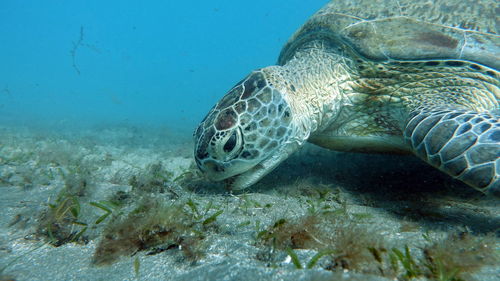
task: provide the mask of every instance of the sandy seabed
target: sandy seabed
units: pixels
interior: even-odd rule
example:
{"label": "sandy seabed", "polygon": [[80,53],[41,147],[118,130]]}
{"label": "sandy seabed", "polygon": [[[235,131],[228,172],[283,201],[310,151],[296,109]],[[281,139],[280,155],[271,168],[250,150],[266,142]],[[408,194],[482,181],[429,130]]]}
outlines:
{"label": "sandy seabed", "polygon": [[338,153],[307,145],[254,186],[244,191],[232,192],[222,184],[205,181],[194,166],[191,135],[162,128],[140,128],[132,126],[103,126],[79,131],[66,129],[54,130],[1,126],[0,135],[0,280],[392,280],[500,280],[500,207],[497,199],[488,197],[452,179],[417,159],[409,156]]}

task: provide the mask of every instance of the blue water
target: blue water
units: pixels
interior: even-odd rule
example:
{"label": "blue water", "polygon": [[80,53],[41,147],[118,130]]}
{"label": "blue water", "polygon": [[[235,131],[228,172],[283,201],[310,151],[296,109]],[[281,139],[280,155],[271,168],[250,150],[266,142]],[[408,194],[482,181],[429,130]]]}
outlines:
{"label": "blue water", "polygon": [[215,102],[231,87],[253,69],[274,64],[282,46],[293,32],[312,14],[327,2],[326,0],[271,0],[238,1],[230,0],[202,1],[70,1],[2,0],[0,6],[0,124],[62,124],[76,126],[104,123],[124,123],[158,125],[193,129]]}

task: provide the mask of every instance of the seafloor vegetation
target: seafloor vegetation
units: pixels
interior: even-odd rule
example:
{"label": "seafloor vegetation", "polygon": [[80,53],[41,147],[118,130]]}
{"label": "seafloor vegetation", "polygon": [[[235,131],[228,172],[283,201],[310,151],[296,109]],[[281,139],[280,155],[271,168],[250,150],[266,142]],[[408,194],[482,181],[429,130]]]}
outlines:
{"label": "seafloor vegetation", "polygon": [[[62,280],[71,273],[54,269],[62,264],[47,257],[58,255],[57,249],[79,248],[85,267],[77,269],[90,275],[113,271],[111,265],[123,264],[130,267],[130,277],[139,279],[160,266],[164,276],[173,279],[203,266],[221,267],[223,261],[237,261],[262,273],[269,279],[282,279],[277,272],[287,272],[289,278],[300,271],[302,280],[329,280],[340,274],[347,280],[499,280],[500,210],[497,202],[445,176],[415,159],[403,156],[359,155],[329,152],[310,146],[299,152],[251,189],[236,194],[225,189],[223,185],[206,182],[193,165],[190,139],[164,129],[141,129],[125,126],[113,129],[98,128],[84,132],[51,133],[19,128],[0,128],[0,190],[4,196],[0,203],[4,211],[0,226],[0,280],[36,280],[38,275],[32,260],[52,275],[51,280]],[[237,274],[237,268],[227,266],[227,276]],[[319,272],[332,273],[313,278]],[[118,274],[115,280],[122,280],[123,276]],[[211,277],[198,275],[199,280]]]}

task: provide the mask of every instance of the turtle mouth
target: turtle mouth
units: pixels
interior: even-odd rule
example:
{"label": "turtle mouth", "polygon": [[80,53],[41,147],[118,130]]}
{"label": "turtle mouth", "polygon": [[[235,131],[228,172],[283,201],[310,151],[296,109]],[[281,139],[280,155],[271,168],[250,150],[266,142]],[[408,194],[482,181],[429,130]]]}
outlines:
{"label": "turtle mouth", "polygon": [[208,160],[203,162],[203,164],[197,163],[199,168],[205,175],[210,181],[216,181],[214,182],[222,181],[226,181],[232,178],[235,178],[252,170],[254,166],[259,163],[251,163],[235,160],[231,162],[225,162],[214,160]]}
{"label": "turtle mouth", "polygon": [[302,145],[298,142],[285,142],[266,157],[259,160],[261,161],[251,161],[239,159],[234,159],[229,162],[218,161],[213,159],[202,161],[197,159],[196,163],[208,180],[218,182],[222,181],[232,190],[241,190],[247,188],[256,183],[265,176],[272,171],[282,162]]}
{"label": "turtle mouth", "polygon": [[225,184],[229,186],[233,190],[241,190],[249,187],[257,182],[268,173],[271,171],[266,171],[265,167],[262,164],[258,163],[246,171],[242,173],[231,176],[223,180]]}
{"label": "turtle mouth", "polygon": [[244,171],[238,174],[225,178],[224,181],[232,190],[241,190],[249,187],[257,182],[265,176],[272,171],[291,154],[294,150],[287,149],[285,146],[268,157],[261,161],[249,167]]}

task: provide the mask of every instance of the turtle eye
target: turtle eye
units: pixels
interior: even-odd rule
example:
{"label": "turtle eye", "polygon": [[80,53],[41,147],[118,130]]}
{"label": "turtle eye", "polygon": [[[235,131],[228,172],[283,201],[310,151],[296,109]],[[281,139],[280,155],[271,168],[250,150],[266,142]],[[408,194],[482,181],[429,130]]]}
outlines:
{"label": "turtle eye", "polygon": [[224,152],[228,153],[232,151],[235,148],[237,141],[236,131],[233,131],[233,132],[223,147]]}
{"label": "turtle eye", "polygon": [[221,143],[217,150],[218,150],[218,155],[220,155],[221,159],[225,159],[225,161],[227,161],[231,159],[233,159],[240,153],[243,148],[243,142],[242,138],[241,131],[238,127],[236,129],[232,131],[230,135],[225,137],[225,142]]}

